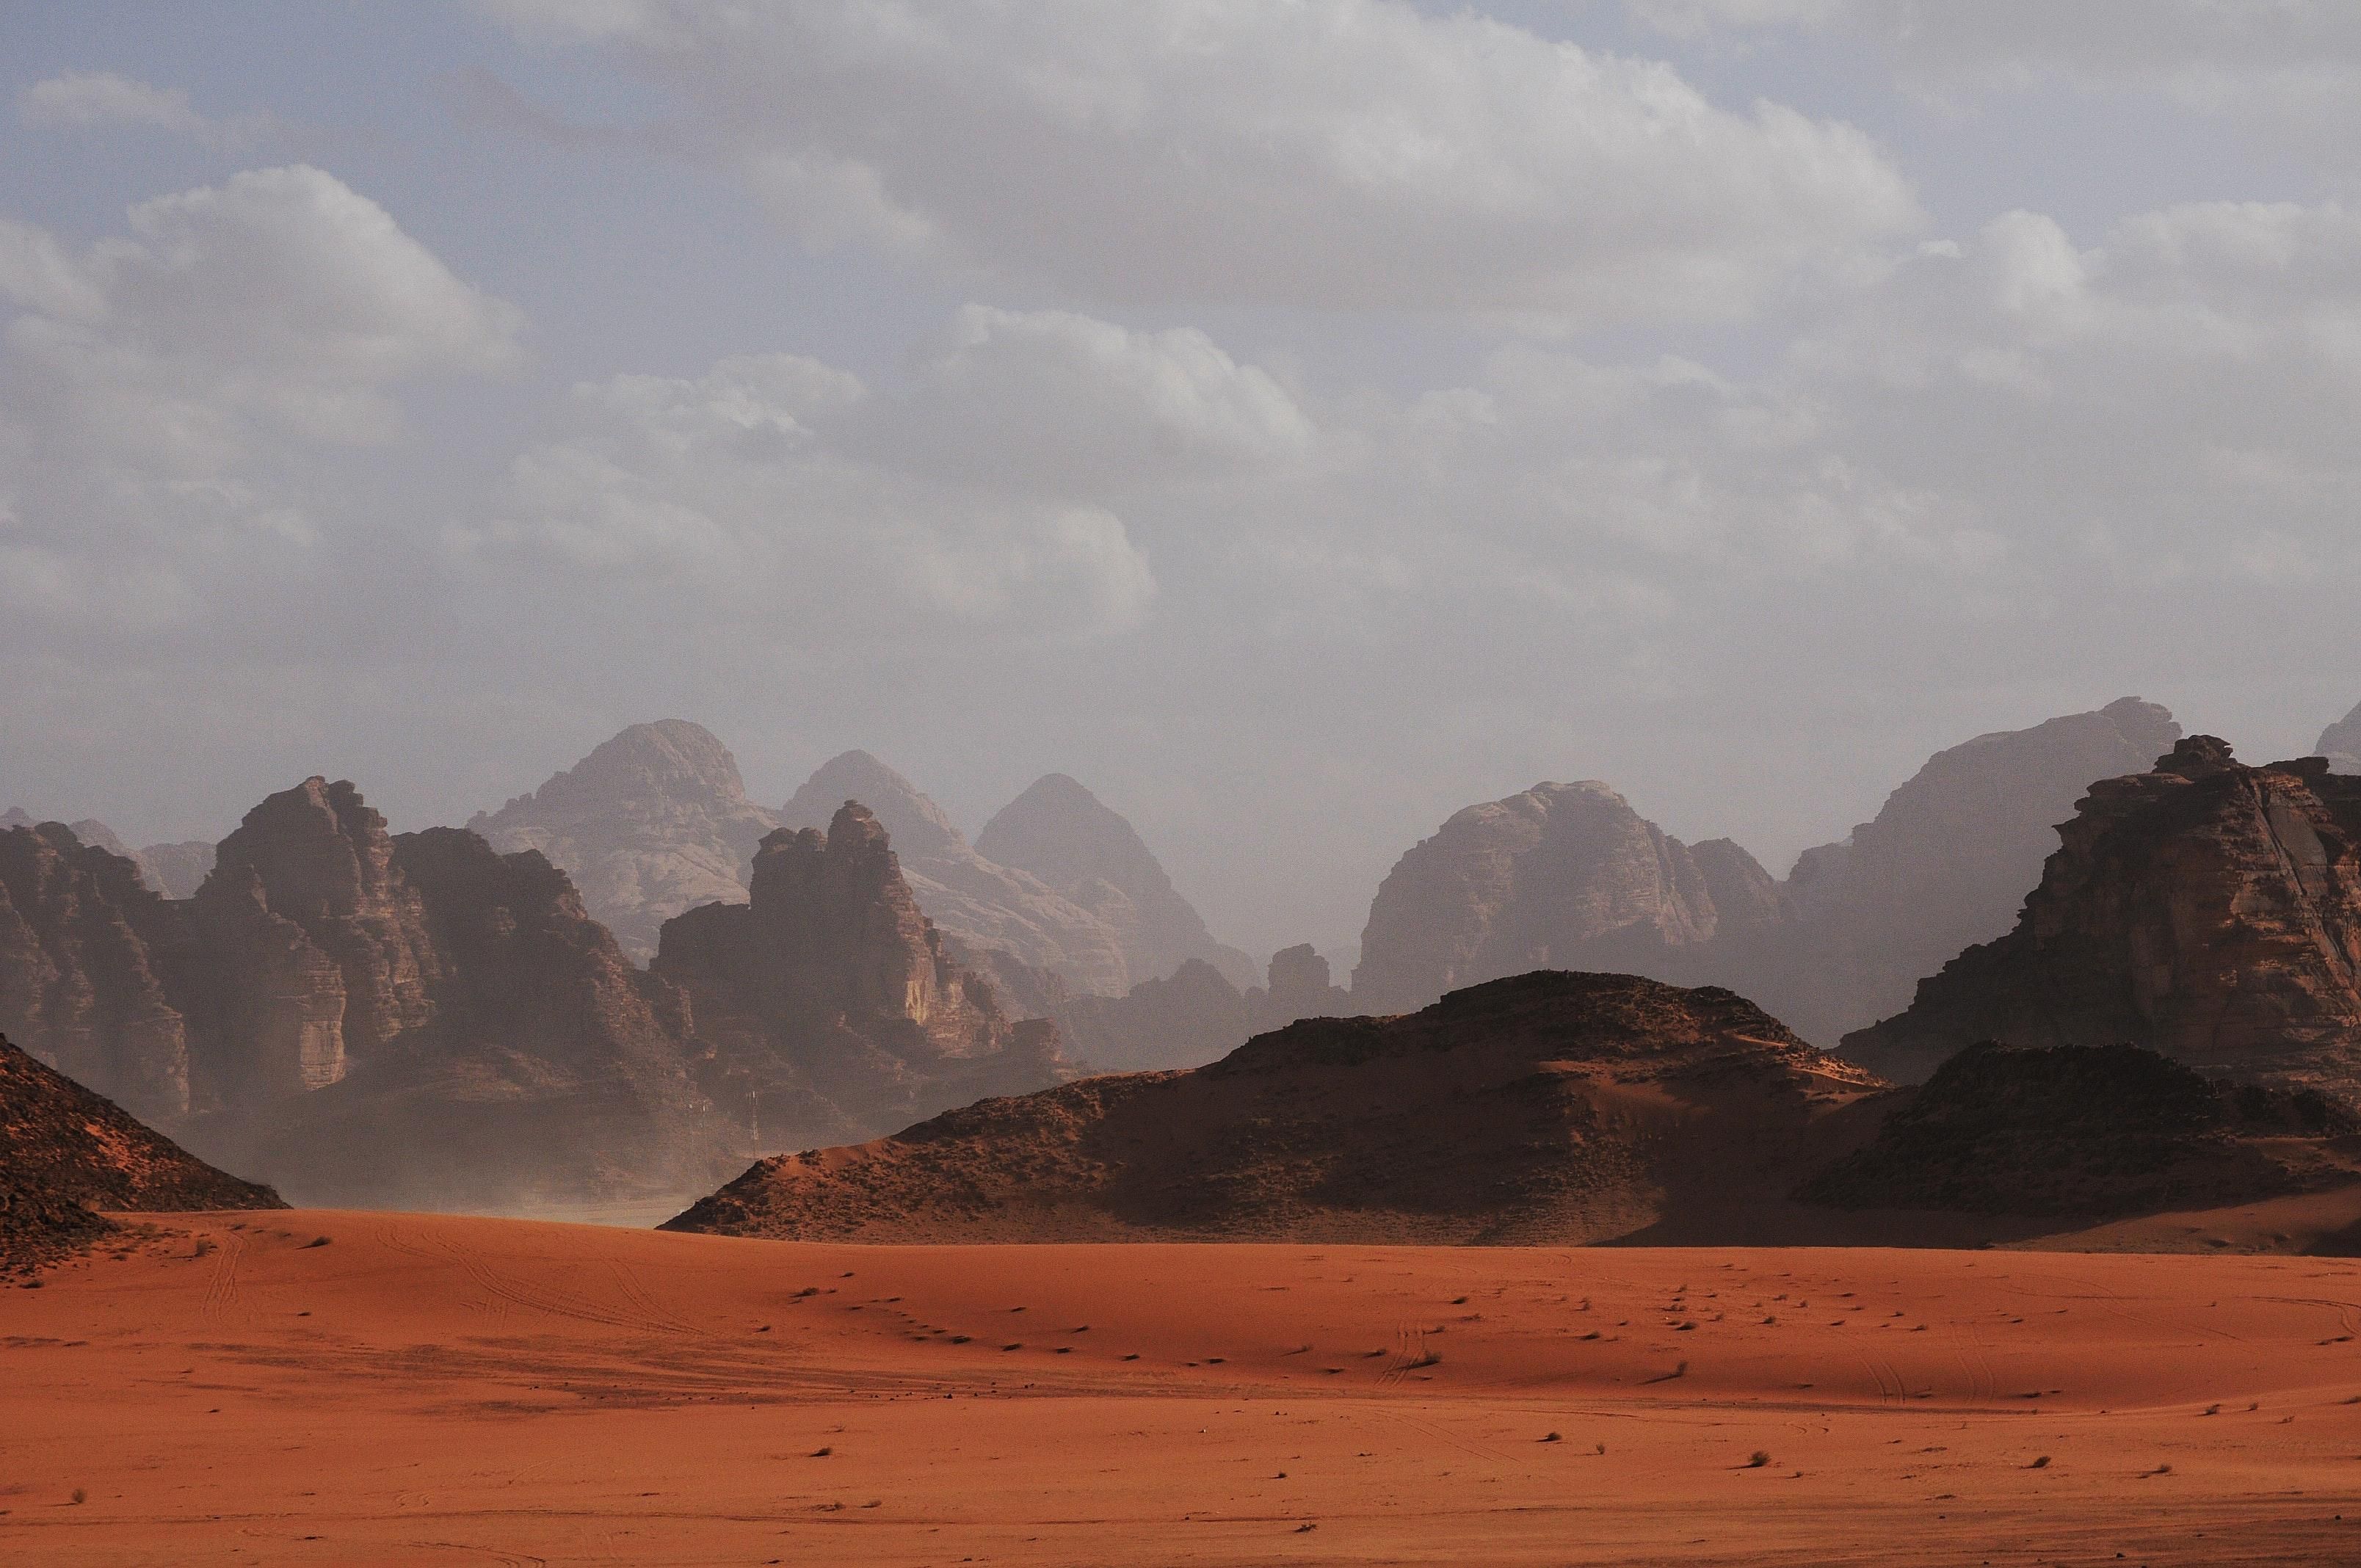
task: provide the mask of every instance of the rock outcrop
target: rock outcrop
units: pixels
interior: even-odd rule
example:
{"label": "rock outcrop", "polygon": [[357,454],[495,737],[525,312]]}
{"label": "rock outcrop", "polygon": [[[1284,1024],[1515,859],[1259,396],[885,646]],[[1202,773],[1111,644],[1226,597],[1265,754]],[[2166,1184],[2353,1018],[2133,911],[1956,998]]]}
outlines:
{"label": "rock outcrop", "polygon": [[190,943],[184,914],[145,886],[134,862],[83,842],[62,823],[0,829],[0,1030],[37,1051],[43,1059],[150,1120],[169,1122],[192,1109],[188,1022],[174,998],[171,968]]}
{"label": "rock outcrop", "polygon": [[237,1179],[198,1160],[108,1100],[87,1090],[0,1036],[0,1269],[18,1268],[104,1232],[105,1224],[90,1211],[133,1212],[284,1208],[284,1202],[270,1189]]}
{"label": "rock outcrop", "polygon": [[1742,999],[1722,990],[1684,991],[1631,976],[1534,973],[1462,991],[1410,1017],[1309,1020],[1251,1041],[1215,1064],[1193,1071],[1093,1078],[1021,1098],[983,1102],[870,1145],[765,1160],[668,1226],[732,1234],[882,1241],[1210,1238],[1308,1241],[1583,1243],[1644,1234],[1670,1214],[1737,1213],[1755,1199],[1780,1203],[1817,1124],[1885,1086],[1867,1073],[1814,1050]]}
{"label": "rock outcrop", "polygon": [[944,933],[970,949],[1005,952],[1027,966],[1060,976],[1074,992],[1123,995],[1133,981],[1121,938],[1108,924],[1029,873],[994,862],[973,849],[937,805],[903,776],[868,752],[845,751],[818,769],[780,812],[782,827],[825,830],[842,801],[858,800],[873,812],[895,844],[903,874],[922,910]]}
{"label": "rock outcrop", "polygon": [[986,978],[960,965],[905,882],[888,832],[868,807],[848,800],[833,814],[828,831],[778,829],[764,839],[753,862],[750,903],[708,905],[665,923],[652,973],[685,994],[716,1094],[734,1105],[741,1097],[767,1139],[776,1142],[848,1133],[859,1136],[980,1095],[1024,1091],[1056,1080],[1060,1070],[1057,1031],[1048,1022],[1011,1020]]}
{"label": "rock outcrop", "polygon": [[2353,712],[2323,731],[2316,748],[2317,753],[2328,759],[2333,772],[2344,774],[2361,774],[2361,707],[2356,707]]}
{"label": "rock outcrop", "polygon": [[[415,905],[424,1004],[383,1039],[364,1031],[334,1081],[246,1096],[220,1113],[206,1131],[310,1203],[517,1211],[639,1201],[694,1187],[750,1146],[741,1131],[718,1111],[697,1080],[682,1000],[673,989],[631,965],[608,930],[589,916],[569,879],[535,850],[500,856],[471,831],[440,828],[390,839],[389,879]],[[352,998],[393,989],[386,981],[344,988],[350,1017]]]}
{"label": "rock outcrop", "polygon": [[1906,1006],[1917,982],[1971,945],[1992,940],[2009,929],[2059,842],[2056,828],[2094,782],[2144,770],[2181,736],[2169,710],[2129,696],[2099,710],[2054,718],[2026,729],[1986,734],[1938,753],[1891,795],[1873,821],[1856,828],[1848,840],[1805,852],[1781,891],[1794,910],[1794,924],[1778,948],[1730,975],[1807,1037],[1827,1044]]}
{"label": "rock outcrop", "polygon": [[2092,782],[2142,768],[2180,734],[2166,709],[2129,697],[2103,709],[1983,736],[1938,754],[1845,841],[1806,851],[1784,883],[1728,839],[1686,846],[1661,832],[1604,784],[1551,784],[1459,813],[1398,862],[1373,903],[1352,995],[1363,1010],[1391,1011],[1422,1004],[1450,987],[1545,963],[1625,969],[1680,984],[1723,984],[1752,997],[1824,1046],[1905,1005],[1916,983],[1966,947],[2004,933],[2058,841],[2055,827]]}
{"label": "rock outcrop", "polygon": [[1117,938],[1132,983],[1170,976],[1191,959],[1210,963],[1235,985],[1251,985],[1257,977],[1247,955],[1215,941],[1199,913],[1174,887],[1168,873],[1128,820],[1104,805],[1086,787],[1064,773],[1050,773],[1038,780],[988,821],[974,843],[975,851],[988,861],[1030,874],[1106,925]]}
{"label": "rock outcrop", "polygon": [[1397,862],[1373,901],[1351,990],[1363,1010],[1388,1014],[1423,1006],[1449,991],[1539,968],[1620,970],[1680,981],[1702,973],[1709,946],[1729,931],[1777,919],[1778,902],[1773,879],[1741,848],[1723,839],[1694,850],[1643,819],[1605,783],[1542,784],[1520,795],[1461,810]]}
{"label": "rock outcrop", "polygon": [[2361,1180],[2361,1116],[2315,1090],[2279,1090],[2215,1081],[2156,1053],[2130,1046],[2012,1048],[1986,1042],[1952,1056],[1921,1088],[1899,1091],[1874,1139],[1807,1180],[1800,1194],[1807,1200],[1852,1209],[1892,1208],[1982,1214],[2107,1218],[2162,1212],[2215,1210]]}
{"label": "rock outcrop", "polygon": [[492,813],[479,814],[467,825],[500,851],[538,850],[571,877],[589,912],[611,930],[628,956],[642,963],[653,956],[664,921],[705,903],[743,901],[748,870],[758,844],[779,823],[776,816],[748,799],[734,757],[709,731],[689,721],[674,719],[631,726],[598,747],[580,762]]}
{"label": "rock outcrop", "polygon": [[381,816],[367,806],[353,784],[314,777],[262,801],[220,845],[215,867],[192,901],[203,973],[196,1008],[200,1029],[220,1047],[204,1055],[201,1098],[246,1104],[324,1087],[340,1080],[354,1065],[390,1055],[398,1038],[420,1029],[433,1015],[441,959],[428,933],[423,902],[395,864],[394,848]]}
{"label": "rock outcrop", "polygon": [[2253,768],[2237,763],[2224,741],[2202,736],[2183,740],[2149,773],[2094,784],[2011,932],[1965,951],[1922,984],[1906,1012],[1845,1038],[1844,1054],[1897,1080],[1921,1080],[1956,1052],[1987,1038],[2016,1046],[2140,1044],[2205,1073],[2279,1086],[2361,1093],[2361,780],[2330,774],[2320,757]]}

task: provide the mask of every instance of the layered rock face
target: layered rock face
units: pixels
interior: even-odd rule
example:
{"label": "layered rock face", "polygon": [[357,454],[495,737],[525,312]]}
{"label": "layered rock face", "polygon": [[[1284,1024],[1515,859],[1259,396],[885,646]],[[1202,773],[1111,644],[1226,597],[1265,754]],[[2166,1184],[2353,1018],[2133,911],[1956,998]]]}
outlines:
{"label": "layered rock face", "polygon": [[1323,1241],[1581,1243],[1646,1233],[1671,1215],[1733,1214],[1756,1200],[1779,1203],[1815,1126],[1884,1085],[1814,1050],[1729,992],[1686,992],[1633,977],[1536,973],[1474,988],[1403,1019],[1310,1020],[1257,1038],[1203,1069],[1092,1079],[1021,1098],[981,1102],[870,1145],[767,1160],[670,1223],[670,1228],[757,1235],[890,1241],[1205,1238]]}
{"label": "layered rock face", "polygon": [[2332,775],[2320,757],[2256,768],[2238,764],[2222,740],[2199,736],[2180,742],[2152,772],[2098,783],[2081,803],[2014,929],[1993,942],[1968,949],[1923,983],[1907,1012],[1845,1038],[1844,1054],[1900,1080],[1921,1080],[1951,1055],[1982,1039],[2020,1046],[2139,1044],[2202,1071],[2285,1086],[2361,1092],[2361,780]]}
{"label": "layered rock face", "polygon": [[2333,772],[2346,774],[2361,774],[2361,706],[2339,722],[2324,730],[2316,748],[2317,753],[2328,759]]}
{"label": "layered rock face", "polygon": [[0,1268],[20,1266],[105,1229],[90,1210],[148,1212],[284,1208],[277,1193],[208,1167],[104,1097],[93,1093],[0,1036]]}
{"label": "layered rock face", "polygon": [[1678,980],[1698,972],[1703,953],[1723,931],[1776,918],[1776,886],[1743,850],[1725,840],[1693,850],[1642,818],[1608,784],[1591,782],[1542,784],[1508,799],[1466,808],[1398,861],[1374,899],[1353,984],[1354,1002],[1367,1012],[1407,1012],[1466,985],[1542,968],[1621,970]]}
{"label": "layered rock face", "polygon": [[897,848],[903,875],[923,911],[943,932],[969,948],[1005,952],[1025,965],[1060,976],[1075,992],[1121,995],[1134,981],[1121,937],[1110,925],[1030,873],[991,861],[972,847],[936,804],[899,773],[864,751],[843,753],[818,769],[779,814],[783,827],[825,830],[842,801],[858,799],[874,814]]}
{"label": "layered rock face", "polygon": [[712,1055],[709,1080],[725,1101],[742,1094],[769,1140],[807,1136],[821,1129],[867,1130],[979,1095],[1038,1089],[1059,1077],[1059,1040],[1053,1025],[1008,1019],[988,981],[959,964],[906,883],[885,828],[867,806],[848,800],[833,814],[828,831],[779,829],[764,839],[753,862],[750,904],[705,905],[665,923],[652,973],[685,993],[699,1046]]}
{"label": "layered rock face", "polygon": [[681,1190],[748,1147],[741,1131],[717,1111],[697,1080],[681,998],[630,962],[609,932],[588,916],[569,880],[535,850],[499,856],[474,833],[443,828],[392,839],[393,868],[419,901],[433,966],[430,1013],[383,1051],[365,1052],[335,1084],[250,1106],[224,1118],[248,1163],[316,1202],[529,1211],[545,1206],[627,1202]]}
{"label": "layered rock face", "polygon": [[1363,1010],[1390,1011],[1421,1005],[1452,986],[1544,963],[1623,969],[1675,982],[1725,984],[1757,999],[1810,1039],[1827,1044],[1905,1005],[1917,981],[1967,946],[2004,933],[2058,841],[2055,828],[2092,782],[2143,768],[2180,734],[2166,709],[2129,697],[2101,710],[2050,720],[2028,729],[1989,734],[1938,754],[1846,840],[1805,852],[1784,884],[1728,839],[1685,846],[1643,819],[1604,784],[1551,784],[1460,813],[1400,861],[1374,900],[1352,994]]}
{"label": "layered rock face", "polygon": [[1251,959],[1213,940],[1201,915],[1175,890],[1166,871],[1126,818],[1106,806],[1083,784],[1062,773],[1044,775],[991,818],[976,839],[974,850],[988,861],[1030,874],[1112,928],[1120,945],[1132,982],[1168,977],[1191,959],[1210,963],[1235,985],[1251,985],[1257,977]]}
{"label": "layered rock face", "polygon": [[2056,828],[2094,782],[2145,770],[2181,735],[2167,708],[2126,697],[2100,710],[2055,718],[2026,729],[1988,734],[1938,753],[1891,795],[1874,820],[1855,828],[1849,840],[1805,852],[1783,889],[1795,912],[1795,928],[1759,980],[1761,999],[1808,1037],[1828,1043],[1906,1006],[1917,982],[1971,944],[1988,941],[2008,931],[2059,840]]}
{"label": "layered rock face", "polygon": [[398,869],[382,817],[365,804],[353,785],[315,777],[266,799],[219,846],[216,865],[192,902],[203,970],[198,1002],[201,1027],[224,1047],[208,1059],[207,1097],[240,1103],[322,1088],[341,1080],[355,1063],[381,1058],[434,1015],[433,986],[441,977],[440,957],[427,931],[423,903]]}
{"label": "layered rock face", "polygon": [[598,747],[578,763],[493,813],[477,815],[467,826],[501,852],[537,850],[572,878],[590,913],[611,929],[628,955],[642,963],[653,956],[663,922],[706,902],[743,900],[748,867],[762,839],[779,824],[774,815],[748,799],[733,756],[708,730],[677,719],[632,726]]}
{"label": "layered rock face", "polygon": [[168,1122],[191,1109],[190,1046],[186,1018],[173,997],[170,967],[191,940],[184,914],[145,887],[132,861],[81,842],[70,828],[51,823],[0,830],[0,1031],[26,1043],[46,1060],[82,1082],[96,1087],[143,1117]]}

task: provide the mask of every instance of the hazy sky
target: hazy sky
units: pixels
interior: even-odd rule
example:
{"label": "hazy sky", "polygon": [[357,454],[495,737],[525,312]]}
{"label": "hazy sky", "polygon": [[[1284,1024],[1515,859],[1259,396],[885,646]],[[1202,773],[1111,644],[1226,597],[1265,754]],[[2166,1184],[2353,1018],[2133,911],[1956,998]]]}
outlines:
{"label": "hazy sky", "polygon": [[713,727],[774,806],[829,754],[862,745],[910,773],[970,828],[1042,771],[1071,772],[1131,817],[1228,940],[1350,942],[1391,859],[1457,807],[1549,779],[1605,778],[1682,837],[1736,836],[1773,867],[1850,828],[1938,746],[2139,693],[2256,754],[2298,754],[2361,696],[2361,9],[2326,0],[1542,0],[1461,6],[1372,0],[518,0],[402,5],[0,5],[0,805],[107,819],[134,841],[221,833],[260,795],[315,772],[353,778],[401,828],[458,819],[535,784],[625,722],[678,715]]}

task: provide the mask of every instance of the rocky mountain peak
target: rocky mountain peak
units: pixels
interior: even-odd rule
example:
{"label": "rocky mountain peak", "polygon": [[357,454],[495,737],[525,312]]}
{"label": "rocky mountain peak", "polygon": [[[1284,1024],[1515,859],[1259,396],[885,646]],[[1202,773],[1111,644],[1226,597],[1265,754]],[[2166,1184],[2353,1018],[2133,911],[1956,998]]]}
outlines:
{"label": "rocky mountain peak", "polygon": [[575,766],[554,775],[538,789],[470,820],[468,827],[503,853],[536,849],[572,877],[591,913],[609,927],[629,956],[642,961],[653,955],[663,921],[701,903],[741,899],[756,845],[777,824],[774,816],[748,798],[734,757],[710,731],[687,720],[668,719],[631,726],[594,749]]}
{"label": "rocky mountain peak", "polygon": [[2351,1085],[2361,1069],[2361,779],[2332,774],[2321,757],[2249,768],[2216,737],[2182,740],[2148,772],[2104,781],[2091,787],[2011,932],[1960,954],[1922,984],[1907,1011],[1845,1039],[1845,1052],[1894,1078],[1918,1079],[1967,1045],[1988,1039],[2022,1047],[2138,1043],[2196,1069],[2286,1087]]}
{"label": "rocky mountain peak", "polygon": [[841,801],[859,800],[876,817],[906,860],[916,861],[958,856],[971,851],[968,841],[939,806],[906,777],[867,751],[851,750],[825,762],[789,800],[780,815],[782,825],[792,828],[824,827],[830,823]]}

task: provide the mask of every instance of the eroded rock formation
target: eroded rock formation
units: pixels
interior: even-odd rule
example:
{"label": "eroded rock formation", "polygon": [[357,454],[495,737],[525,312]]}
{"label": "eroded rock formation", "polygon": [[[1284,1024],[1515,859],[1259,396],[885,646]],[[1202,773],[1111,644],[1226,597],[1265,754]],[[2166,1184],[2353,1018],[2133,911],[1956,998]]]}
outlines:
{"label": "eroded rock formation", "polygon": [[2059,842],[2056,828],[2094,782],[2144,770],[2182,733],[2167,708],[2129,696],[2100,710],[2054,718],[2025,729],[1987,734],[1938,753],[1889,797],[1874,820],[1856,828],[1848,840],[1805,852],[1782,890],[1794,910],[1794,930],[1763,968],[1759,998],[1807,1037],[1828,1044],[1906,1005],[1918,981],[1971,945],[1993,939],[2009,929]]}
{"label": "eroded rock formation", "polygon": [[1362,1011],[1390,1014],[1422,1007],[1451,990],[1537,969],[1618,970],[1682,981],[1703,971],[1707,948],[1728,929],[1775,919],[1778,905],[1773,883],[1742,849],[1725,840],[1692,850],[1640,817],[1620,795],[1603,783],[1543,784],[1516,796],[1464,809],[1398,861],[1373,901],[1351,990]]}
{"label": "eroded rock formation", "polygon": [[699,1046],[712,1056],[708,1080],[726,1101],[741,1095],[770,1139],[806,1138],[829,1130],[873,1130],[981,1095],[1024,1091],[1057,1080],[1060,1061],[1057,1031],[1044,1021],[1012,1021],[986,978],[960,965],[905,882],[886,828],[865,806],[848,800],[833,815],[828,831],[778,829],[764,839],[753,864],[750,904],[705,905],[665,923],[652,973],[686,994]]}
{"label": "eroded rock formation", "polygon": [[2253,768],[2237,763],[2224,741],[2202,736],[2183,740],[2150,772],[2097,783],[2083,800],[2013,931],[1965,951],[1922,984],[1906,1012],[1845,1038],[1845,1054],[1898,1080],[1919,1080],[1954,1053],[1986,1038],[2017,1046],[2141,1044],[2207,1074],[2351,1094],[2361,1088],[2361,780],[2330,774],[2320,757]]}
{"label": "eroded rock formation", "polygon": [[1058,975],[1075,992],[1123,995],[1133,981],[1121,938],[1113,927],[1034,875],[988,860],[972,848],[937,805],[903,776],[868,752],[853,750],[826,762],[791,798],[780,815],[783,827],[825,830],[842,801],[858,800],[875,815],[896,846],[903,875],[923,911],[947,935],[972,950],[990,949],[1007,953],[1026,965]]}
{"label": "eroded rock formation", "polygon": [[189,943],[183,914],[144,885],[132,861],[83,843],[62,823],[0,829],[0,1028],[60,1069],[121,1102],[137,1115],[162,1122],[183,1116],[191,1110],[190,1049],[186,1017],[174,1001],[170,967]]}
{"label": "eroded rock formation", "polygon": [[1235,985],[1250,985],[1257,977],[1247,955],[1214,941],[1199,912],[1174,888],[1168,873],[1130,823],[1071,776],[1053,773],[1039,779],[989,820],[973,846],[985,860],[1030,874],[1112,928],[1120,945],[1131,982],[1168,977],[1191,959],[1210,963]]}
{"label": "eroded rock formation", "polygon": [[749,866],[761,839],[778,825],[776,816],[748,799],[734,757],[709,731],[691,722],[675,719],[631,726],[598,747],[580,762],[493,813],[477,815],[467,826],[501,852],[537,850],[571,877],[590,913],[607,926],[634,961],[652,958],[663,922],[699,904],[743,900]]}

